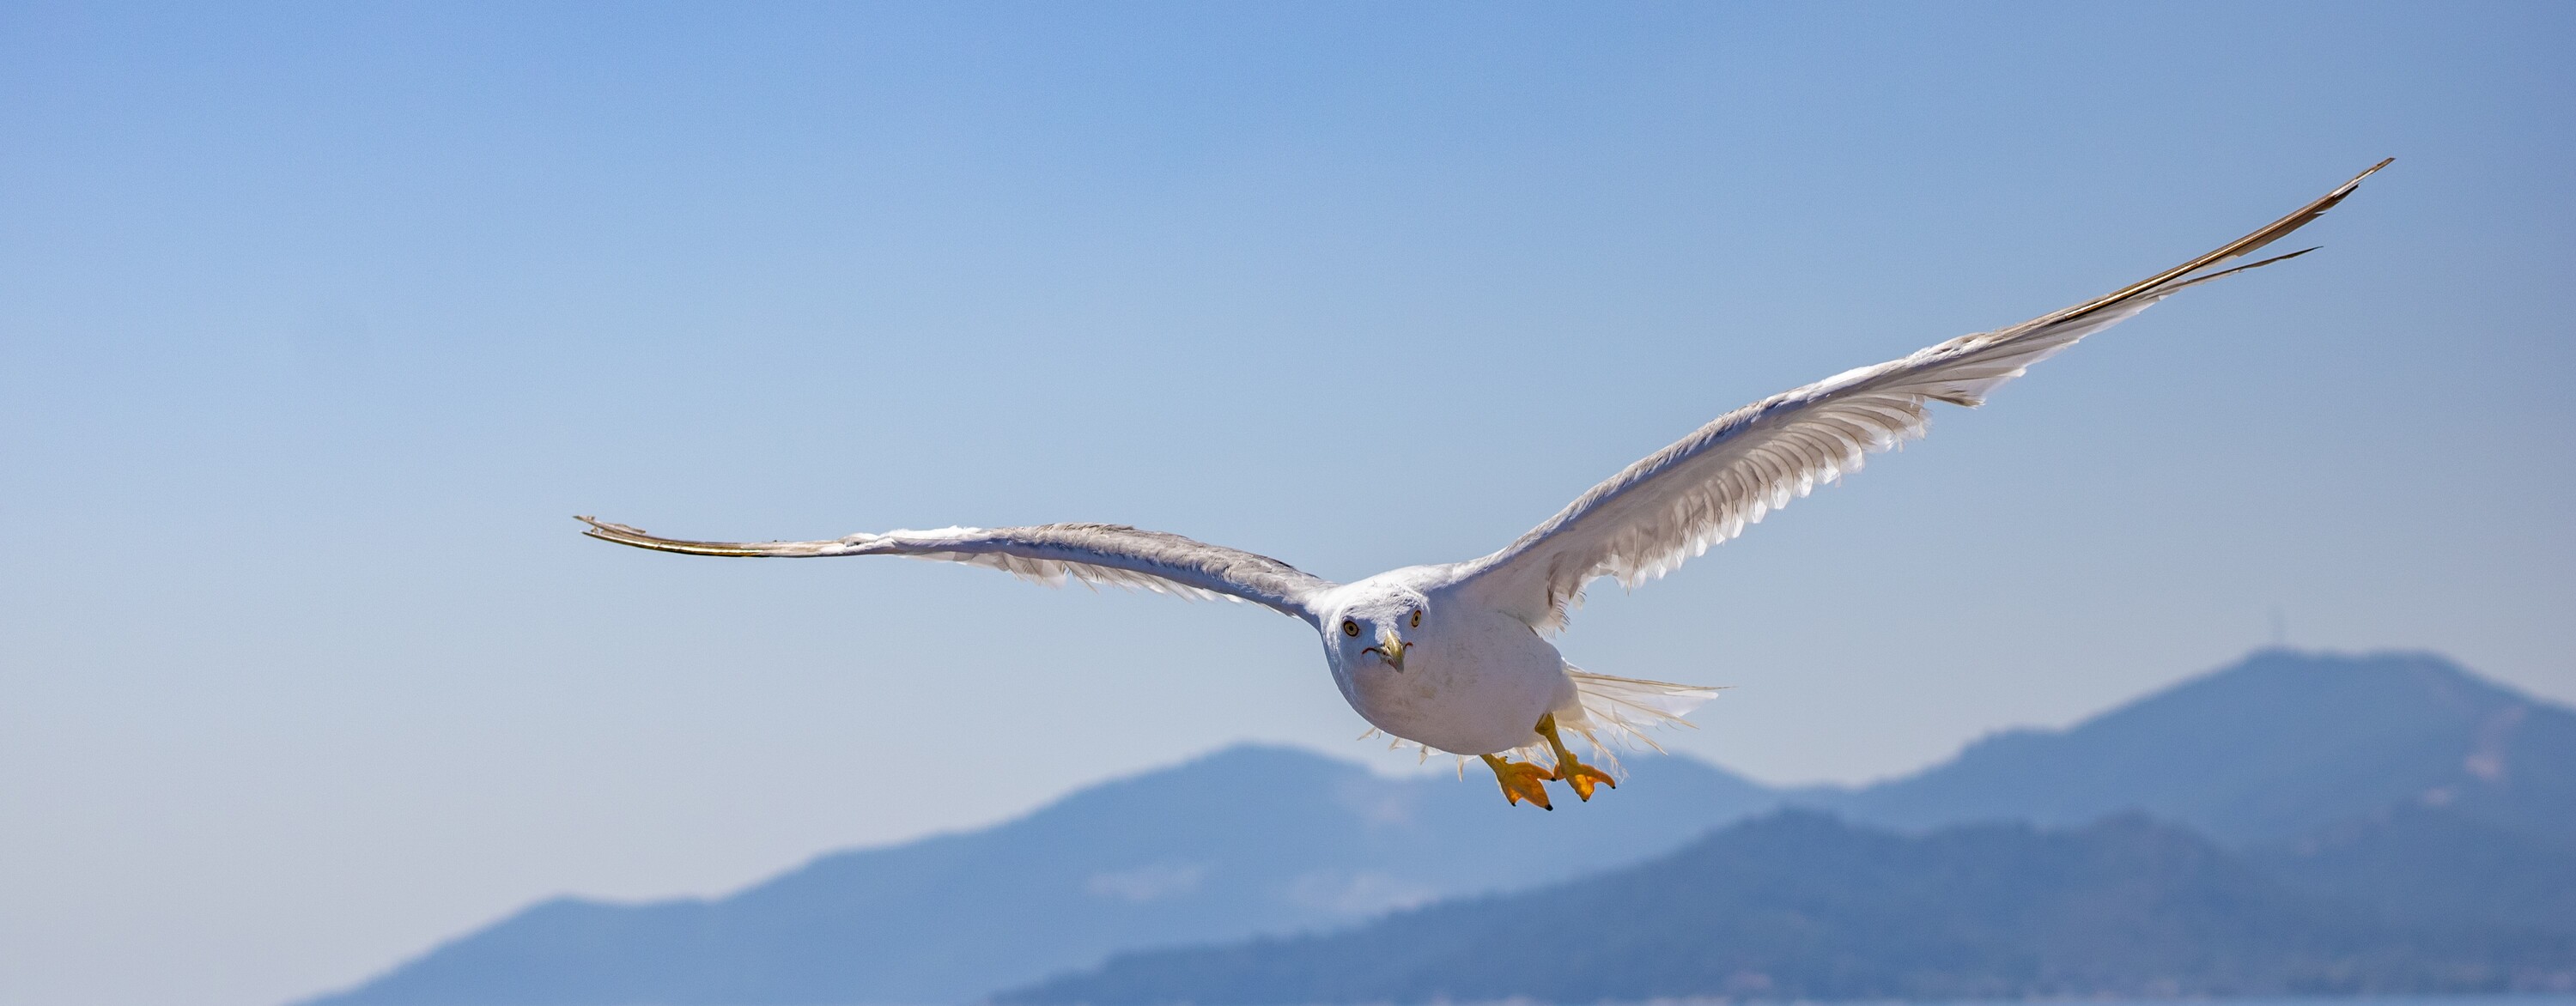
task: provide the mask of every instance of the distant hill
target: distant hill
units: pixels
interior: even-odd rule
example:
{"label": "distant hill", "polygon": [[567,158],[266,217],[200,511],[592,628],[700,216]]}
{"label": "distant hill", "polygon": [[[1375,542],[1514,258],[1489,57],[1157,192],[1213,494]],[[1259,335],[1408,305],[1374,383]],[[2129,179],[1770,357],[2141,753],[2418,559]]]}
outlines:
{"label": "distant hill", "polygon": [[1506,806],[1488,779],[1385,779],[1356,766],[1294,749],[1240,746],[1179,767],[1088,788],[1015,822],[881,849],[837,853],[724,899],[617,905],[569,899],[540,904],[314,1006],[663,1004],[951,1003],[1097,961],[1118,949],[1340,925],[1447,896],[1528,887],[1664,851],[1686,837],[1773,805],[1767,790],[1699,762],[1675,758],[1633,759],[1634,783],[1575,812],[1547,814]]}
{"label": "distant hill", "polygon": [[1808,791],[1796,799],[1858,820],[1910,827],[2002,819],[2072,826],[2131,809],[2189,825],[2231,846],[2285,841],[2402,803],[2434,802],[2504,829],[2576,844],[2576,714],[2488,682],[2436,655],[2396,653],[2349,656],[2269,650],[2058,731],[2002,732],[1969,746],[1955,759],[1915,775],[1854,792]]}
{"label": "distant hill", "polygon": [[2394,922],[2431,924],[2492,924],[2576,932],[2576,847],[2465,815],[2450,807],[2402,804],[2330,826],[2296,840],[2257,847],[2248,856],[2259,869],[2293,886],[2370,910],[2378,918]]}
{"label": "distant hill", "polygon": [[953,1003],[1097,963],[1122,950],[1335,928],[1445,898],[1518,890],[1637,862],[1787,800],[1902,830],[1999,819],[2065,827],[2133,811],[2205,832],[2297,899],[2335,899],[2384,926],[2510,926],[2575,917],[2576,713],[2519,695],[2427,654],[2344,656],[2267,651],[2059,731],[2011,731],[1976,743],[1942,766],[1866,789],[1776,793],[1689,758],[1635,758],[1636,781],[1596,801],[1547,814],[1505,806],[1486,778],[1390,780],[1321,756],[1282,748],[1236,748],[1172,769],[1088,788],[1012,823],[879,849],[835,853],[727,898],[626,905],[567,899],[537,905],[312,1006],[592,1006],[596,1004]]}
{"label": "distant hill", "polygon": [[1283,1004],[1530,1000],[1562,1003],[1691,998],[1944,1000],[2046,997],[2468,992],[2561,988],[2576,980],[2576,935],[2470,924],[2438,928],[2397,925],[2285,885],[2193,833],[2130,815],[2059,833],[2020,824],[1967,825],[1916,836],[1854,827],[1813,811],[1791,811],[1724,830],[1657,861],[1540,890],[1444,903],[1338,933],[1119,955],[1102,968],[996,997],[1001,1004],[1276,1006]]}

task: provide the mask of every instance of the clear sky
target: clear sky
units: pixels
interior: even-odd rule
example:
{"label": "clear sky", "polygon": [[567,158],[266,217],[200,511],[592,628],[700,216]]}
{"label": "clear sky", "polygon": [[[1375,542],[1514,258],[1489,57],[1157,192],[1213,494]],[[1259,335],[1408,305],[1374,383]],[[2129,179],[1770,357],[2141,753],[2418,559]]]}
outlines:
{"label": "clear sky", "polygon": [[1255,738],[1365,755],[1305,627],[1256,608],[1029,587],[985,571],[883,560],[755,564],[652,555],[580,539],[577,511],[684,536],[815,537],[900,527],[1109,519],[1257,550],[1334,579],[1489,552],[1625,463],[1752,398],[2107,291],[2270,220],[2386,155],[2399,162],[2303,237],[2325,252],[2186,295],[2044,366],[1979,412],[1943,411],[1933,436],[1632,596],[1602,588],[1561,641],[1573,661],[1607,673],[1735,685],[1678,744],[1766,781],[1866,780],[1913,769],[1996,727],[2065,723],[2265,644],[2277,612],[2294,646],[2437,649],[2538,695],[2576,700],[2576,462],[2568,290],[2576,269],[2576,5],[593,5],[339,4],[77,8],[0,5],[0,770],[0,1002],[263,1004],[353,981],[437,940],[562,891],[625,898],[723,891],[824,850],[992,821],[1075,785]]}

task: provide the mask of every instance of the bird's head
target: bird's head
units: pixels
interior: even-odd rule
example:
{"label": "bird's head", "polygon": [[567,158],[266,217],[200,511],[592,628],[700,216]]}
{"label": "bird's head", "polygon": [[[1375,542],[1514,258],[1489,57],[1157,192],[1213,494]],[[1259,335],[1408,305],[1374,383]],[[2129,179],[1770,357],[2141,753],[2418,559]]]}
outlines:
{"label": "bird's head", "polygon": [[1408,651],[1415,645],[1409,640],[1430,616],[1428,598],[1412,588],[1390,588],[1365,594],[1336,610],[1323,627],[1343,666],[1356,669],[1383,667],[1402,673]]}

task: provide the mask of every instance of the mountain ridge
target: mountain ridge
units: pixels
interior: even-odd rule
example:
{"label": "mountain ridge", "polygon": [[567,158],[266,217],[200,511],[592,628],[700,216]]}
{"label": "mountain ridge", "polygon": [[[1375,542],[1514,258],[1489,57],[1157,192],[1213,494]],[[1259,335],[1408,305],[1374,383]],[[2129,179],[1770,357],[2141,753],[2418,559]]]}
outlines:
{"label": "mountain ridge", "polygon": [[1588,861],[1548,859],[1497,869],[1452,855],[1454,847],[1479,835],[1584,847],[1613,862],[1637,858],[1771,802],[1768,791],[1711,766],[1685,759],[1637,759],[1635,777],[1665,800],[1595,802],[1582,814],[1533,815],[1449,778],[1390,778],[1300,749],[1239,745],[1167,769],[1089,787],[1000,825],[890,846],[832,853],[724,897],[626,905],[556,898],[449,942],[355,989],[307,1001],[313,1006],[401,1004],[951,1002],[1097,960],[1118,947],[1340,925],[1441,897],[1561,879]]}
{"label": "mountain ridge", "polygon": [[1443,902],[1337,932],[1120,954],[1099,968],[995,996],[999,1006],[1285,1006],[1289,1004],[1419,1002],[1638,1002],[1698,998],[1944,1001],[2025,998],[2465,993],[2562,990],[2576,983],[2576,931],[2481,925],[2427,926],[2374,917],[2276,880],[2196,833],[2138,815],[2116,815],[2077,829],[2044,829],[2024,822],[1957,825],[1914,834],[1850,825],[1825,812],[1794,808],[1728,827],[1646,863],[1536,890]]}
{"label": "mountain ridge", "polygon": [[[2375,883],[2364,909],[2394,918],[2432,918],[2507,869],[2552,869],[2576,848],[2576,713],[2517,694],[2428,653],[2348,655],[2263,651],[2056,731],[2005,731],[1921,772],[1856,790],[1771,790],[1692,758],[1632,758],[1636,784],[1566,814],[1505,807],[1488,787],[1441,778],[1390,778],[1304,750],[1240,745],[1168,768],[1088,787],[997,826],[827,855],[723,897],[624,906],[557,898],[446,943],[356,988],[307,1001],[310,1006],[592,1006],[639,1001],[712,1004],[956,1002],[1097,964],[1124,950],[1338,928],[1436,901],[1522,890],[1661,854],[1713,829],[1786,804],[1822,808],[1861,824],[1922,831],[1987,818],[2069,827],[2134,810],[2203,831],[2310,896],[2344,899]],[[1478,849],[1581,848],[1583,856],[1462,857]],[[2516,911],[2548,913],[2563,902],[2555,887],[2535,884]]]}
{"label": "mountain ridge", "polygon": [[[2278,841],[2395,803],[2434,798],[2513,830],[2576,840],[2576,713],[2488,681],[2435,654],[2397,650],[2355,655],[2271,649],[2134,699],[2061,730],[2014,729],[1988,734],[1949,759],[1915,773],[1858,789],[1796,791],[1790,799],[1880,824],[1911,828],[2003,818],[2070,826],[2129,809],[2189,824],[2229,844]],[[2516,773],[2517,764],[2547,771]]]}

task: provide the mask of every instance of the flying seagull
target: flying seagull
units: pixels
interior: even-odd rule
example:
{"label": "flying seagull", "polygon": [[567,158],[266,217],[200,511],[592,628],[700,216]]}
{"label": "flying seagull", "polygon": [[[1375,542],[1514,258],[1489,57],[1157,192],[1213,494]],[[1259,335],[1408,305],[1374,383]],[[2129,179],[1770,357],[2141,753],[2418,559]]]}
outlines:
{"label": "flying seagull", "polygon": [[1463,562],[1401,568],[1342,585],[1265,556],[1124,525],[1081,523],[855,534],[824,541],[741,543],[676,540],[584,516],[590,537],[640,548],[696,555],[787,558],[894,555],[993,567],[1041,583],[1079,582],[1257,603],[1309,623],[1319,634],[1333,679],[1348,702],[1372,727],[1423,748],[1483,758],[1512,805],[1524,800],[1552,810],[1545,781],[1564,781],[1582,801],[1613,777],[1578,760],[1561,733],[1576,731],[1604,758],[1600,736],[1643,738],[1643,728],[1673,722],[1715,694],[1715,689],[1589,673],[1570,665],[1550,642],[1595,578],[1612,577],[1628,588],[1662,575],[1816,487],[1862,468],[1864,456],[1925,435],[1932,401],[1975,407],[1993,390],[2035,364],[2189,286],[2304,254],[2313,248],[2222,270],[2217,267],[2261,249],[2324,214],[2390,161],[2382,161],[2314,202],[2231,243],[2113,293],[2006,328],[1955,338],[1894,361],[1848,371],[1730,412],[1597,485],[1551,518],[1495,553]]}

